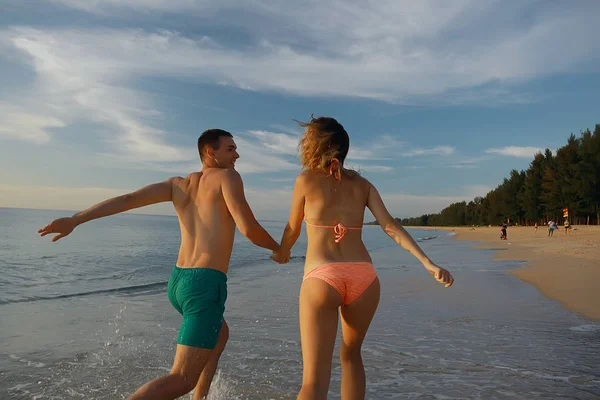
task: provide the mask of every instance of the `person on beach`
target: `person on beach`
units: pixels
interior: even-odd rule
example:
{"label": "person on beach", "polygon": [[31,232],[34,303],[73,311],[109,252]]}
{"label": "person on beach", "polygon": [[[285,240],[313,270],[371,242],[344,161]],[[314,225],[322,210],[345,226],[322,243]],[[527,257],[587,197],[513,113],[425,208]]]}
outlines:
{"label": "person on beach", "polygon": [[536,222],[534,226],[534,233],[537,233],[538,229],[538,223]]}
{"label": "person on beach", "polygon": [[565,235],[568,235],[571,228],[570,224],[568,220],[569,219],[565,219],[564,224]]}
{"label": "person on beach", "polygon": [[504,222],[501,228],[501,240],[507,240],[507,224],[505,223]]}
{"label": "person on beach", "polygon": [[548,222],[548,237],[554,236],[553,235],[553,233],[555,229],[555,224],[553,220],[552,220]]}
{"label": "person on beach", "polygon": [[219,358],[225,347],[229,334],[228,326],[223,317],[227,295],[227,272],[233,245],[236,226],[244,236],[256,245],[274,251],[278,251],[280,263],[288,262],[289,258],[276,242],[256,220],[245,198],[242,179],[234,167],[239,155],[232,135],[224,130],[211,129],[204,132],[198,139],[198,149],[202,165],[202,171],[189,174],[186,178],[175,177],[145,187],[133,192],[107,200],[70,217],[57,219],[38,231],[41,236],[57,233],[52,239],[52,243],[70,234],[78,225],[92,220],[160,202],[172,202],[178,217],[181,233],[181,243],[177,260],[168,283],[168,297],[173,306],[183,317],[178,336],[174,362],[170,373],[147,383],[138,389],[130,399],[175,399],[194,390],[194,400],[204,399],[208,392]]}
{"label": "person on beach", "polygon": [[304,124],[305,132],[299,143],[301,163],[304,171],[296,178],[289,221],[284,231],[280,249],[271,256],[277,262],[285,261],[301,232],[303,219],[306,223],[308,242],[303,282],[300,290],[299,309],[303,370],[302,386],[297,399],[326,399],[331,375],[332,357],[338,325],[338,311],[340,311],[343,337],[340,352],[342,371],[341,398],[346,399],[364,399],[366,389],[365,373],[361,355],[362,344],[379,302],[380,284],[369,254],[362,240],[361,235],[365,209],[369,208],[384,231],[397,243],[416,257],[436,280],[448,288],[455,282],[450,273],[430,260],[412,238],[388,212],[376,188],[367,180],[354,171],[344,168],[344,162],[349,149],[349,137],[342,125],[332,118],[321,117]]}

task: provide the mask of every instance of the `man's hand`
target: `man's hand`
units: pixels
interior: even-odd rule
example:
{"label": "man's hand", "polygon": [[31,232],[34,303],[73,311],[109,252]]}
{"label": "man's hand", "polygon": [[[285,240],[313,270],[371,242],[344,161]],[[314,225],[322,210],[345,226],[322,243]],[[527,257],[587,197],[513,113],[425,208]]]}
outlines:
{"label": "man's hand", "polygon": [[70,234],[74,229],[78,225],[73,217],[67,217],[54,220],[45,227],[37,231],[42,237],[53,233],[58,233],[58,235],[52,237],[51,241],[54,242]]}
{"label": "man's hand", "polygon": [[445,269],[440,267],[433,263],[428,263],[424,266],[430,274],[441,284],[444,284],[446,288],[452,286],[454,279],[450,273]]}
{"label": "man's hand", "polygon": [[289,262],[291,255],[291,251],[283,252],[282,253],[281,249],[277,251],[274,251],[270,258],[274,261],[280,264],[284,264]]}

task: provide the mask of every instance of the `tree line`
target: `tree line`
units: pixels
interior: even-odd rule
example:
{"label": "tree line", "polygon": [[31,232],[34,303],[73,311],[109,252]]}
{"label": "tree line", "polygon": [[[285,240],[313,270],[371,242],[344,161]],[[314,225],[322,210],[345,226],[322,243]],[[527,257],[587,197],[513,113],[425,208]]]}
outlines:
{"label": "tree line", "polygon": [[589,129],[582,132],[579,137],[571,134],[566,145],[558,149],[555,155],[548,149],[535,155],[527,170],[523,171],[512,170],[509,177],[484,197],[477,197],[471,201],[454,203],[443,209],[440,213],[423,215],[419,217],[398,219],[403,225],[414,226],[498,225],[507,221],[521,225],[532,225],[537,222],[543,224],[550,220],[559,221],[563,220],[563,209],[568,208],[570,224],[600,224],[600,124],[596,124],[593,134]]}

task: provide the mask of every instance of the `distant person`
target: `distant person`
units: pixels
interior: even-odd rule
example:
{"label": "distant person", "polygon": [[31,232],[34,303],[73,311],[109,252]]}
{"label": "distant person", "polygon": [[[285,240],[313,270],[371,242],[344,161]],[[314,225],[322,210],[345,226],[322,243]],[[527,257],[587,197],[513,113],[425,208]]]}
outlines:
{"label": "distant person", "polygon": [[[198,148],[203,170],[190,174],[185,178],[175,177],[105,201],[70,217],[57,219],[38,231],[43,236],[53,233],[59,233],[51,239],[54,242],[70,234],[78,225],[102,217],[161,202],[173,202],[178,218],[181,232],[181,244],[177,261],[168,283],[168,297],[173,306],[183,317],[178,337],[174,362],[170,373],[145,384],[134,393],[130,400],[151,399],[175,399],[188,393],[194,389],[194,400],[204,399],[207,394],[221,354],[228,340],[229,330],[223,317],[227,295],[227,274],[236,228],[254,244],[273,251],[279,250],[279,246],[256,220],[245,198],[241,176],[234,169],[235,162],[239,157],[233,136],[228,132],[216,128],[204,132],[198,139]],[[278,259],[283,263],[290,259],[284,251]]]}
{"label": "distant person", "polygon": [[564,224],[565,235],[568,235],[571,228],[571,226],[568,220],[569,219],[565,219]]}
{"label": "distant person", "polygon": [[500,235],[501,240],[507,240],[507,224],[505,223],[503,223],[501,230],[501,237]]}
{"label": "distant person", "polygon": [[413,239],[389,213],[375,187],[367,180],[354,171],[344,168],[344,162],[349,150],[349,137],[342,125],[332,118],[320,117],[302,125],[306,130],[300,142],[300,156],[304,171],[296,178],[289,221],[284,231],[280,252],[273,255],[275,261],[284,262],[298,238],[305,220],[308,240],[303,281],[300,291],[299,312],[303,367],[302,387],[297,399],[326,400],[330,382],[332,358],[337,332],[339,315],[341,319],[343,341],[340,348],[341,370],[341,399],[365,399],[366,380],[361,351],[363,341],[378,306],[380,295],[380,284],[369,253],[362,239],[362,228],[366,207],[370,210],[385,233],[399,245],[417,258],[435,279],[448,288],[455,282],[450,273],[430,260]]}
{"label": "distant person", "polygon": [[553,220],[552,220],[548,222],[548,237],[552,237],[556,226]]}
{"label": "distant person", "polygon": [[534,226],[534,233],[537,233],[538,229],[538,223],[536,222]]}

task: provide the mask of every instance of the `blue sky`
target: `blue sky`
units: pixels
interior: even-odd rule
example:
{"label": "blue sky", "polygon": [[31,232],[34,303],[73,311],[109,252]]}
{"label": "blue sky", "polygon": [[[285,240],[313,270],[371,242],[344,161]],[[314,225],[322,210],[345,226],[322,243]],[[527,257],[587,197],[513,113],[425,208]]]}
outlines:
{"label": "blue sky", "polygon": [[[299,130],[293,119],[307,120],[311,114],[336,117],[351,135],[351,151],[348,162],[376,185],[393,214],[402,217],[437,211],[452,202],[484,195],[514,169],[525,169],[536,150],[563,146],[569,134],[598,124],[598,90],[600,86],[600,29],[600,2],[443,0],[435,1],[313,1],[221,0],[62,0],[40,1],[1,0],[0,25],[0,206],[73,210],[174,175],[184,175],[200,168],[195,142],[200,132],[216,126],[234,133],[241,155],[237,168],[244,178],[250,204],[260,219],[285,219],[299,166],[295,153]],[[143,212],[172,214],[171,206],[161,205]]]}

